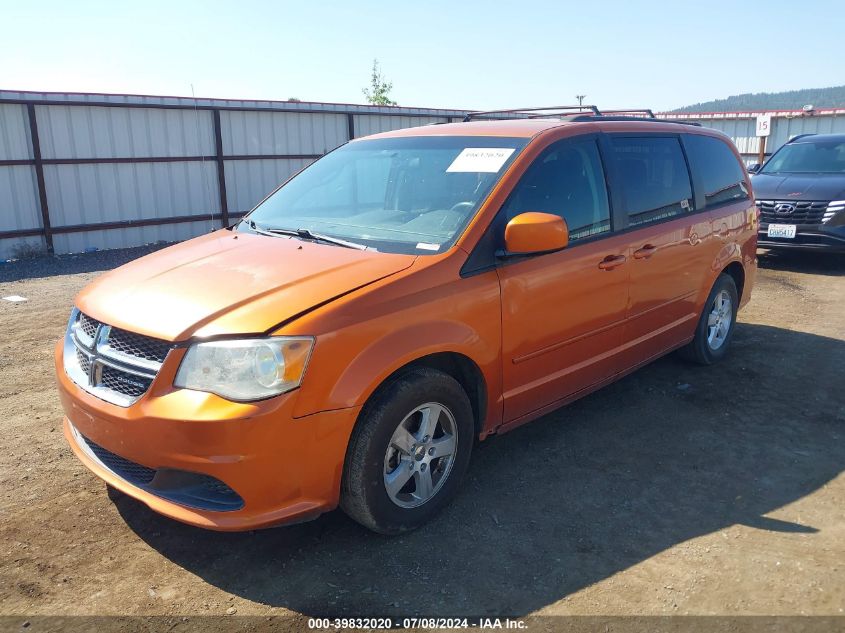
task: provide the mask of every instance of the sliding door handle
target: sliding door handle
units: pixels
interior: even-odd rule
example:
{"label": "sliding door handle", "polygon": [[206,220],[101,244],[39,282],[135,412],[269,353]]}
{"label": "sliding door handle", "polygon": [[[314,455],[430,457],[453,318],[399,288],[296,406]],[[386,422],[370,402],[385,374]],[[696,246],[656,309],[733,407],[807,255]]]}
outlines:
{"label": "sliding door handle", "polygon": [[634,259],[646,259],[650,257],[657,251],[657,247],[650,244],[646,244],[641,248],[633,252]]}
{"label": "sliding door handle", "polygon": [[598,265],[599,269],[606,270],[611,270],[625,263],[628,259],[623,255],[609,255],[602,260]]}

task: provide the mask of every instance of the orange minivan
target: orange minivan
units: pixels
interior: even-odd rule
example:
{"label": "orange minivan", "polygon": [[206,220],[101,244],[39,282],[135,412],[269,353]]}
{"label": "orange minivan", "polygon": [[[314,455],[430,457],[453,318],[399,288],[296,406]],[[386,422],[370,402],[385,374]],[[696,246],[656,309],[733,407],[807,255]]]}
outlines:
{"label": "orange minivan", "polygon": [[729,139],[716,131],[628,112],[611,114],[589,107],[477,113],[460,122],[387,132],[349,142],[310,165],[273,192],[235,225],[151,254],[99,277],[79,294],[55,356],[66,438],[81,461],[111,486],[182,522],[219,530],[244,530],[311,519],[340,505],[355,520],[377,532],[395,534],[420,526],[456,495],[476,441],[509,430],[595,390],[675,349],[703,365],[721,360],[730,345],[738,308],[749,300],[756,271],[757,214],[746,169]]}

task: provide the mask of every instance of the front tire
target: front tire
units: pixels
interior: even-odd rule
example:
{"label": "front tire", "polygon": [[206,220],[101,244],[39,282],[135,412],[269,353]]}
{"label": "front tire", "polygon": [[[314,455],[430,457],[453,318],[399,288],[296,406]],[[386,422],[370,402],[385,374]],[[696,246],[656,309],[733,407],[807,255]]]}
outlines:
{"label": "front tire", "polygon": [[468,465],[474,438],[473,412],[468,397],[459,383],[449,375],[431,368],[420,367],[408,370],[381,387],[363,409],[351,438],[345,462],[340,505],[352,519],[372,530],[384,534],[397,534],[415,529],[427,521],[452,500]]}
{"label": "front tire", "polygon": [[716,363],[726,356],[730,345],[735,327],[739,300],[736,284],[731,276],[723,273],[719,275],[706,301],[696,329],[694,339],[686,346],[680,350],[681,355],[687,359],[700,364],[709,365]]}

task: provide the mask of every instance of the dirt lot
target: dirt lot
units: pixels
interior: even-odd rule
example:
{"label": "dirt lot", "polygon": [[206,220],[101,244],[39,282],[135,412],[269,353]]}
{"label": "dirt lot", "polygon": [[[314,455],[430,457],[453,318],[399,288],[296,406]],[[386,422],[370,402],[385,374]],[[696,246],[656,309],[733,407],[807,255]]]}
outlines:
{"label": "dirt lot", "polygon": [[409,614],[472,615],[505,614],[842,614],[845,600],[845,258],[796,255],[764,258],[751,305],[741,313],[732,355],[720,366],[702,369],[668,357],[575,404],[478,447],[463,494],[437,521],[403,538],[383,538],[365,531],[337,511],[309,524],[245,534],[219,534],[191,528],[160,517],[127,497],[110,499],[103,484],[78,463],[64,443],[51,361],[53,342],[62,334],[74,293],[125,254],[109,254],[52,262],[27,262],[0,267],[0,296],[15,294],[29,298],[25,303],[0,302],[0,403],[3,449],[0,453],[0,614],[226,614]]}

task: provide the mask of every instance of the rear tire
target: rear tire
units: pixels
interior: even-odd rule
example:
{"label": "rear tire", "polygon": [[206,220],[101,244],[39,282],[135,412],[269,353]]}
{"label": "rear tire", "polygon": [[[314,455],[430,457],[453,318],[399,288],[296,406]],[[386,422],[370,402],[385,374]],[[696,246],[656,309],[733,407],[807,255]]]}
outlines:
{"label": "rear tire", "polygon": [[724,273],[719,275],[706,301],[696,329],[694,339],[686,346],[679,350],[680,355],[686,359],[704,365],[711,365],[723,359],[727,354],[734,332],[739,301],[736,285],[732,277]]}
{"label": "rear tire", "polygon": [[393,535],[413,530],[427,521],[448,504],[455,495],[468,465],[474,438],[473,412],[468,397],[458,382],[447,374],[430,368],[421,367],[408,370],[381,387],[364,408],[351,437],[345,461],[340,506],[351,518],[375,532]]}

